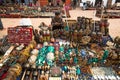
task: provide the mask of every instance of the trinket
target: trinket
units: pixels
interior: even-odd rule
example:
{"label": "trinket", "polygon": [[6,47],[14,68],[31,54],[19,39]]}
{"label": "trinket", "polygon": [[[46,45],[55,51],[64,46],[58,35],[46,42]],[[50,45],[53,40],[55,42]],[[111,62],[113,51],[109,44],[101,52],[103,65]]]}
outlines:
{"label": "trinket", "polygon": [[28,58],[29,64],[33,65],[31,64],[34,64],[37,58],[37,56],[35,55],[31,55],[29,59]]}
{"label": "trinket", "polygon": [[90,42],[91,38],[92,37],[87,36],[83,36],[82,39],[82,43],[86,45],[87,44]]}
{"label": "trinket", "polygon": [[52,66],[54,67],[51,67],[50,71],[51,77],[57,77],[61,76],[61,68],[56,66]]}

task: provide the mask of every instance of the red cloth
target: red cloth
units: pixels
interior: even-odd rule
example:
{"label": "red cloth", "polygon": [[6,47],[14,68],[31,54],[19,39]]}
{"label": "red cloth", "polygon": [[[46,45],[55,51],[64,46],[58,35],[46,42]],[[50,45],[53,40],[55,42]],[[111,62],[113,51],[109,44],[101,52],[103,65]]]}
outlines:
{"label": "red cloth", "polygon": [[1,80],[3,80],[7,75],[7,73],[4,73],[0,79]]}

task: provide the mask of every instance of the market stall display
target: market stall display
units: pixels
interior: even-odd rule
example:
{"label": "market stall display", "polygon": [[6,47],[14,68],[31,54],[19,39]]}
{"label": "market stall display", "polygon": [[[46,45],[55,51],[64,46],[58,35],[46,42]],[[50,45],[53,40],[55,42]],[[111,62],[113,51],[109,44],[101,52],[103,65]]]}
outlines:
{"label": "market stall display", "polygon": [[[54,16],[56,14],[53,14],[57,11],[61,12],[62,17],[65,18],[64,10],[63,7],[51,7],[47,6],[39,7],[34,7],[24,6],[20,5],[22,6],[16,5],[13,6],[9,5],[7,6],[0,6],[0,16],[3,18],[50,18]],[[69,11],[67,12],[69,13]],[[67,15],[69,16],[69,14]]]}
{"label": "market stall display", "polygon": [[101,8],[96,10],[96,16],[98,17],[102,17],[100,16],[107,18],[113,19],[116,18],[120,18],[120,10],[102,10]]}
{"label": "market stall display", "polygon": [[[16,43],[16,40],[12,45],[14,46],[11,51],[7,51],[9,52],[9,56],[7,56],[7,60],[4,60],[4,57],[1,58],[2,64],[3,64],[0,69],[1,74],[0,75],[0,79],[6,80],[7,79],[17,80],[15,79],[24,80],[55,80],[72,80],[70,79],[77,80],[81,80],[79,79],[87,80],[104,79],[108,79],[113,80],[111,79],[119,80],[120,76],[119,65],[120,56],[119,37],[116,37],[113,41],[109,34],[109,24],[106,19],[103,19],[99,21],[94,21],[93,19],[84,17],[78,17],[77,20],[72,20],[67,22],[69,22],[67,26],[64,26],[64,29],[54,30],[56,31],[51,31],[50,29],[44,30],[40,30],[40,32],[38,33],[38,31],[33,29],[32,30],[34,35],[32,35],[32,40],[27,44],[23,43],[25,42],[20,43]],[[110,41],[114,43],[116,45],[114,45],[108,46],[110,45],[106,43]],[[36,41],[35,36],[37,37],[39,41],[39,42]],[[20,28],[16,28],[15,32],[19,32],[17,30]],[[39,33],[39,37],[35,35]],[[27,34],[23,34],[26,35],[27,37]],[[34,33],[35,30],[35,34]]]}

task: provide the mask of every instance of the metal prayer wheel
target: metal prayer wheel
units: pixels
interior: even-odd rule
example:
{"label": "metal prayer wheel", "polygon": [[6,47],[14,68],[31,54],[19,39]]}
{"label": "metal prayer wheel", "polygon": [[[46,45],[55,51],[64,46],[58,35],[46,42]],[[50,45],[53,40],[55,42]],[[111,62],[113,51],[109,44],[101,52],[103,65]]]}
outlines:
{"label": "metal prayer wheel", "polygon": [[114,40],[114,45],[117,49],[118,48],[120,47],[120,37],[118,36],[116,36]]}
{"label": "metal prayer wheel", "polygon": [[89,43],[91,39],[91,37],[87,36],[83,36],[82,39],[82,43],[85,45]]}
{"label": "metal prayer wheel", "polygon": [[92,32],[91,38],[91,42],[94,43],[98,42],[96,40],[97,36],[96,32]]}
{"label": "metal prayer wheel", "polygon": [[82,28],[78,33],[77,38],[78,38],[78,42],[82,42],[81,41],[83,34]]}
{"label": "metal prayer wheel", "polygon": [[77,42],[78,39],[77,38],[78,33],[76,29],[73,33],[73,41],[76,42]]}
{"label": "metal prayer wheel", "polygon": [[49,30],[47,31],[46,40],[49,41],[50,41],[50,31]]}
{"label": "metal prayer wheel", "polygon": [[16,80],[17,76],[19,76],[21,73],[22,69],[21,65],[17,63],[18,64],[13,65],[15,66],[10,67],[7,73],[7,75],[5,79],[3,80]]}
{"label": "metal prayer wheel", "polygon": [[46,40],[46,31],[44,31],[43,34],[43,42],[47,41]]}
{"label": "metal prayer wheel", "polygon": [[107,20],[105,22],[105,35],[109,34],[109,24]]}
{"label": "metal prayer wheel", "polygon": [[20,55],[19,59],[18,57],[18,62],[21,63],[23,63],[27,61],[28,57],[24,55]]}
{"label": "metal prayer wheel", "polygon": [[22,70],[22,69],[21,65],[17,63],[18,64],[16,64],[9,69],[8,71],[13,72],[15,72],[16,76],[19,76]]}
{"label": "metal prayer wheel", "polygon": [[70,40],[69,31],[65,31],[66,39],[66,40]]}
{"label": "metal prayer wheel", "polygon": [[109,29],[108,28],[109,24],[107,20],[108,19],[102,19],[100,23],[101,31],[103,34],[107,35],[109,33]]}
{"label": "metal prayer wheel", "polygon": [[89,25],[89,18],[86,18],[85,23],[87,25]]}
{"label": "metal prayer wheel", "polygon": [[105,34],[105,31],[104,24],[105,26],[104,22],[101,22],[100,25],[100,29],[101,27],[100,31],[101,29],[102,34]]}
{"label": "metal prayer wheel", "polygon": [[84,31],[84,35],[88,36],[91,32],[90,28],[89,27],[88,25]]}
{"label": "metal prayer wheel", "polygon": [[89,20],[89,26],[91,31],[92,31],[93,23],[94,22],[91,17]]}

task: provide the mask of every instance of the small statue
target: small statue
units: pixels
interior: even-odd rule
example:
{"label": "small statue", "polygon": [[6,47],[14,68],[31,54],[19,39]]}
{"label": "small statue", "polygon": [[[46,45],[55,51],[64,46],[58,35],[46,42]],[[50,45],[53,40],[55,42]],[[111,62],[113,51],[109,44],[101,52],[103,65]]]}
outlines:
{"label": "small statue", "polygon": [[114,47],[119,48],[120,46],[120,37],[118,36],[116,37],[115,37],[114,41],[114,45],[112,46],[116,46]]}
{"label": "small statue", "polygon": [[78,33],[76,29],[73,34],[73,41],[76,42],[77,42],[78,39],[77,38]]}
{"label": "small statue", "polygon": [[83,34],[83,30],[82,29],[78,32],[77,39],[78,37],[78,42],[82,42],[81,41]]}

